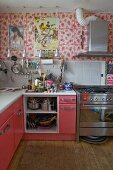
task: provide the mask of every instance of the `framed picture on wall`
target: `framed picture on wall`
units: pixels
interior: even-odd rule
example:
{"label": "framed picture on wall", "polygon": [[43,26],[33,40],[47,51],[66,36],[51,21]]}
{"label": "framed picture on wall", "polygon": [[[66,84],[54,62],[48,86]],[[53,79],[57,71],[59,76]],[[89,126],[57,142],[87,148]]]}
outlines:
{"label": "framed picture on wall", "polygon": [[59,19],[57,18],[51,18],[49,17],[45,18],[41,18],[35,17],[34,24],[35,22],[35,49],[48,50],[54,50],[58,48],[58,33]]}
{"label": "framed picture on wall", "polygon": [[22,26],[9,26],[9,49],[12,50],[23,50],[24,48],[24,27]]}

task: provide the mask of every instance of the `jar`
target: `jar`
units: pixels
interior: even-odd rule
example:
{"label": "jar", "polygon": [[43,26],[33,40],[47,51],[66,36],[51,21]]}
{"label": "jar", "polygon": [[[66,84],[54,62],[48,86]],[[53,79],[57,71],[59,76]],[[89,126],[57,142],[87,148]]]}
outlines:
{"label": "jar", "polygon": [[61,84],[60,82],[59,86],[59,90],[64,90],[64,84]]}

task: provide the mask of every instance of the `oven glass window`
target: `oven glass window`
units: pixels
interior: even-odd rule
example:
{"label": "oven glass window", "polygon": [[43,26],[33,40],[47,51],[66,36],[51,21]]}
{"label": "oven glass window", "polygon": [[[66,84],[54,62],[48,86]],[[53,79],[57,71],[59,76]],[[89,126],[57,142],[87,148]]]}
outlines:
{"label": "oven glass window", "polygon": [[103,109],[101,108],[102,109],[89,108],[85,109],[87,108],[83,109],[81,109],[80,112],[80,122],[113,122],[113,109]]}

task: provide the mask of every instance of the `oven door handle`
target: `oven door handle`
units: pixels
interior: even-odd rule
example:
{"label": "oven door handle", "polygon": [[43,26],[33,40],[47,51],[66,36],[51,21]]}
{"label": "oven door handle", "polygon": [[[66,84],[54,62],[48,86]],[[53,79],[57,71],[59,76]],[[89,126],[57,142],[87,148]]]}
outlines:
{"label": "oven door handle", "polygon": [[80,105],[80,109],[94,108],[97,109],[113,109],[113,105],[88,105],[84,104],[86,105],[82,104],[84,105]]}

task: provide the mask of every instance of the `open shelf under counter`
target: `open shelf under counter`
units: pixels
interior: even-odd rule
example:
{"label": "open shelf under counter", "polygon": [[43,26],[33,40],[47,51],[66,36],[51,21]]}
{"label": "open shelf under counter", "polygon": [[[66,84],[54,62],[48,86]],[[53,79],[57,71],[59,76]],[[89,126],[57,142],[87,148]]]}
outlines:
{"label": "open shelf under counter", "polygon": [[52,126],[54,127],[40,127],[33,129],[26,129],[25,132],[28,133],[60,133],[58,131],[58,127],[56,126]]}

